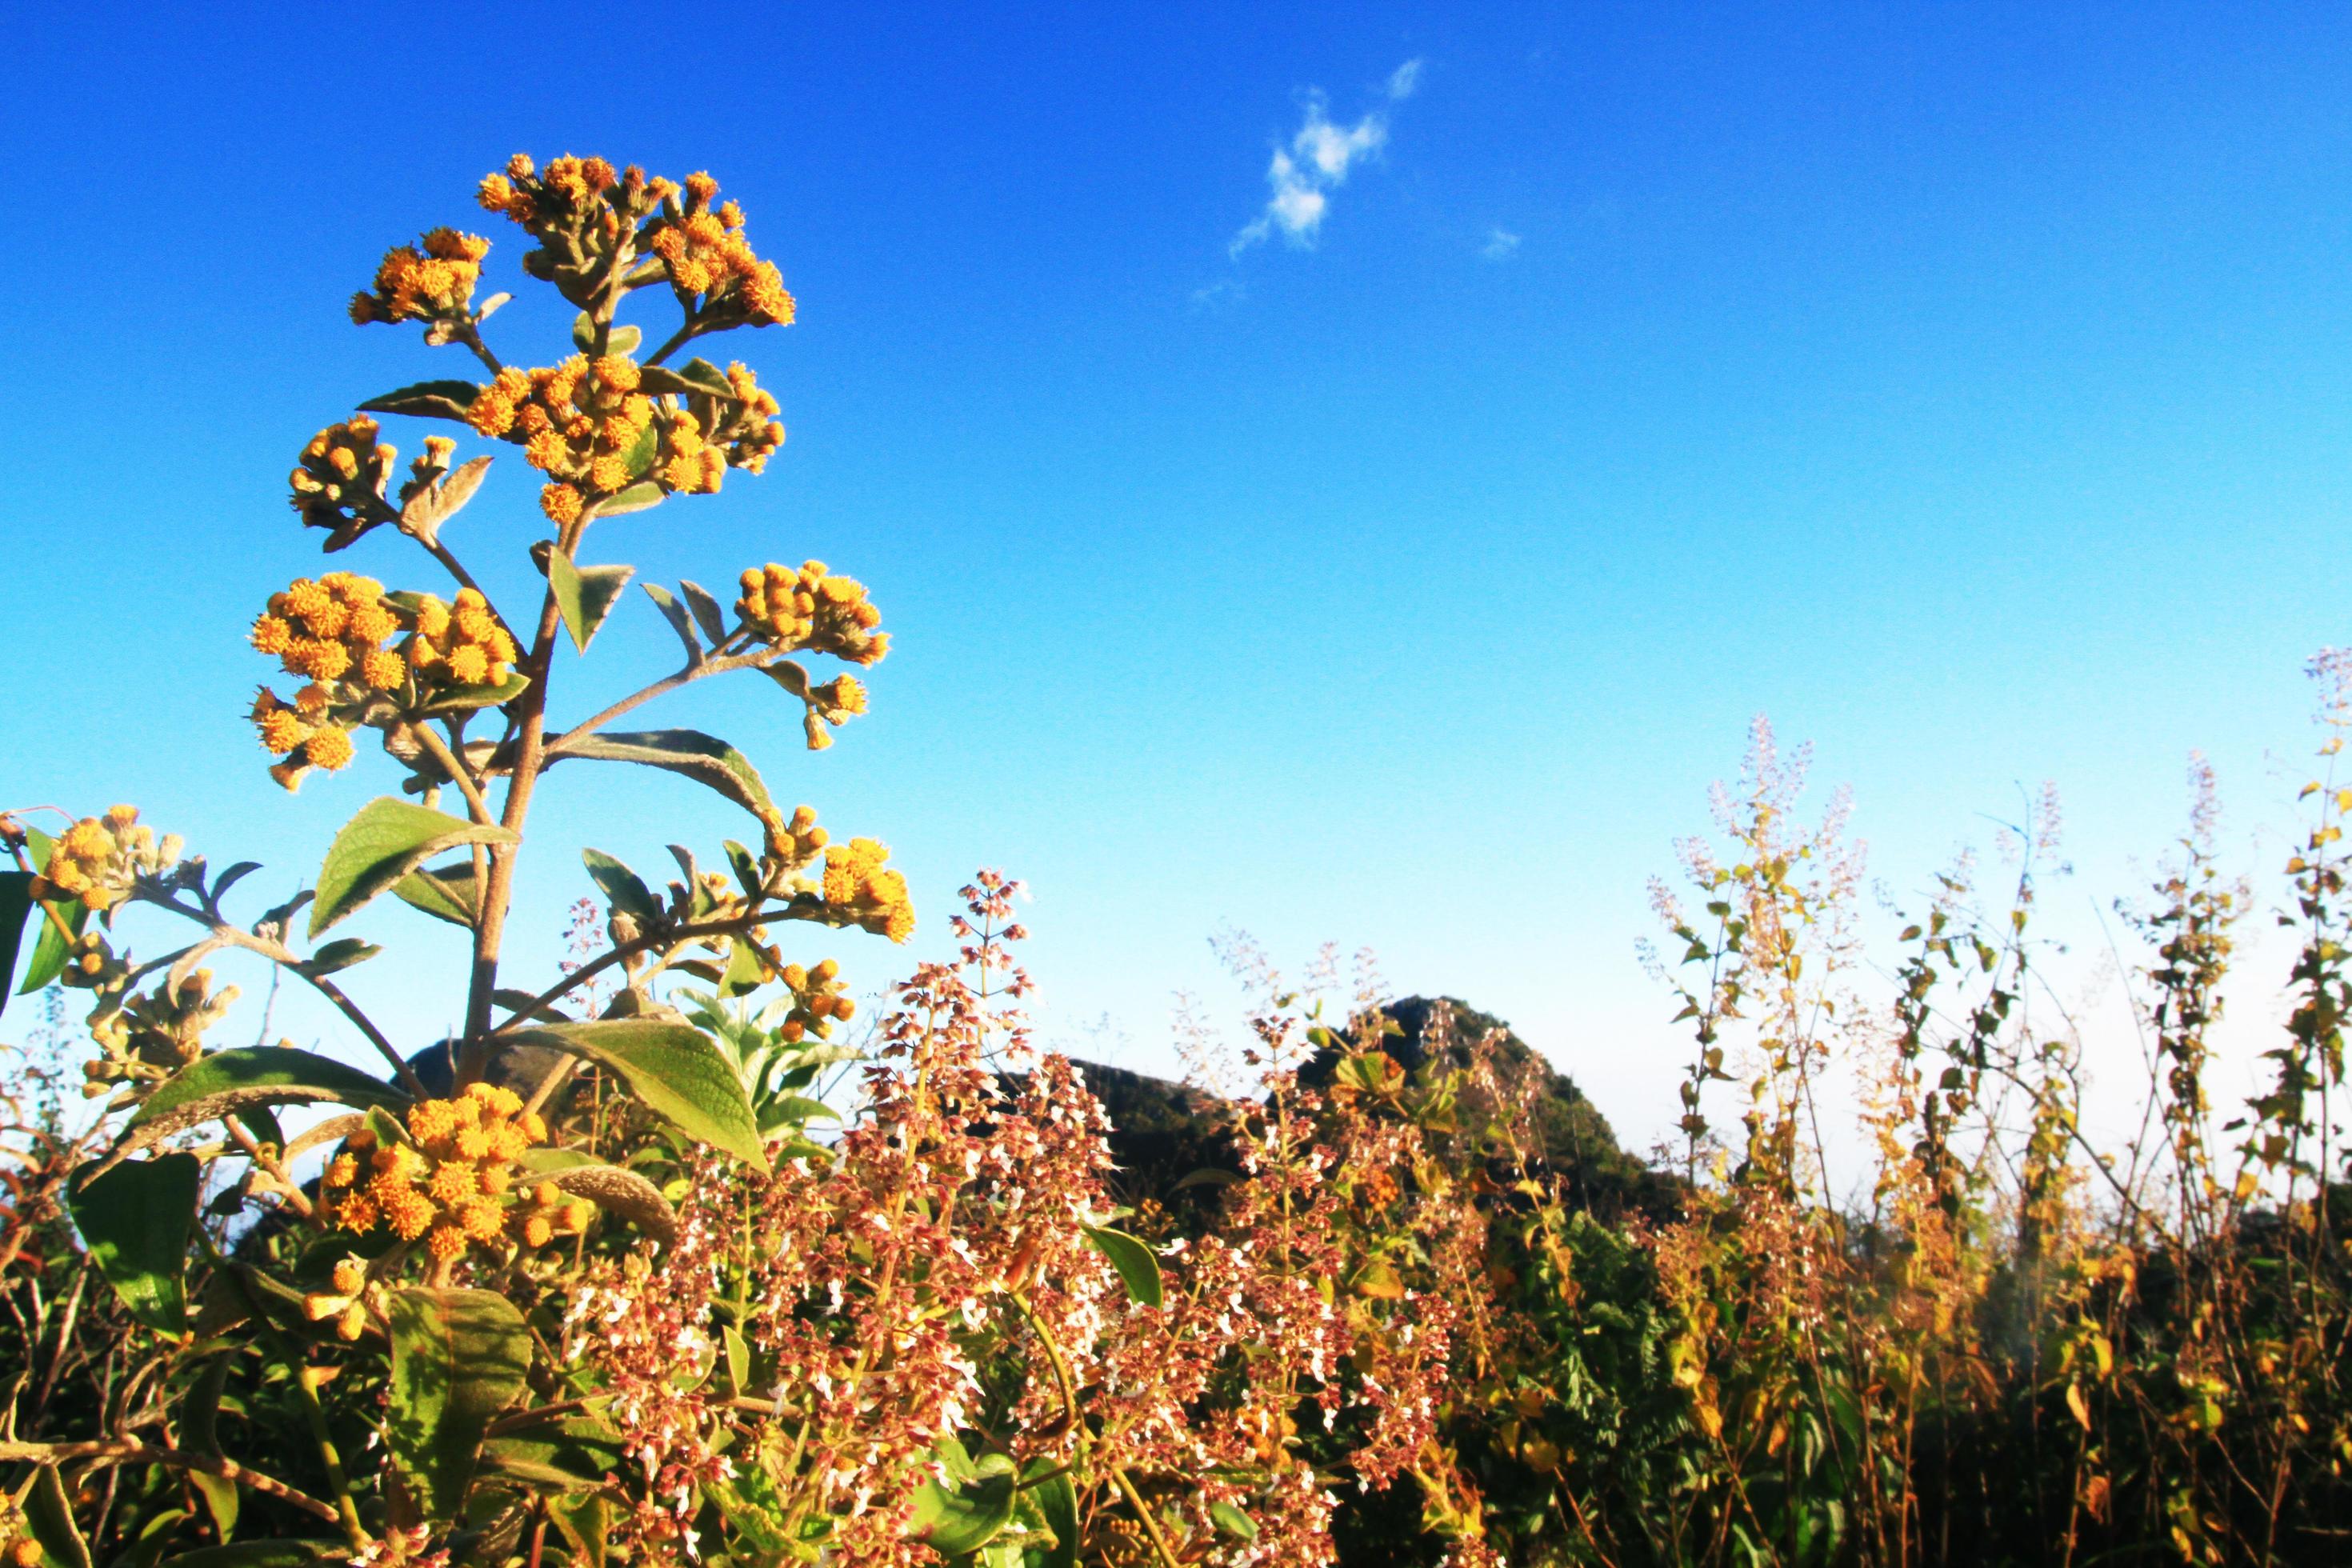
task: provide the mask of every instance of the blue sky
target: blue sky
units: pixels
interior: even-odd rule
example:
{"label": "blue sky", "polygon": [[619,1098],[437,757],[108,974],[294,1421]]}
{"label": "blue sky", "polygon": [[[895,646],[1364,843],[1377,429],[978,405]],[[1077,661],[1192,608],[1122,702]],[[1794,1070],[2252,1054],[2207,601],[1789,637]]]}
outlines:
{"label": "blue sky", "polygon": [[[2345,639],[2352,17],[2338,7],[1286,5],[403,8],[321,21],[313,7],[82,9],[26,17],[0,142],[17,185],[0,327],[16,461],[0,496],[1,793],[6,804],[135,801],[220,860],[263,858],[289,889],[390,772],[382,761],[279,795],[238,715],[263,668],[239,637],[266,594],[320,563],[278,494],[299,443],[369,394],[464,365],[341,311],[384,247],[444,221],[491,233],[490,288],[510,284],[519,246],[469,205],[472,183],[518,148],[715,173],[802,301],[800,323],[733,344],[782,395],[792,439],[766,478],[600,529],[596,552],[667,581],[814,554],[869,583],[898,640],[866,718],[810,758],[769,689],[698,689],[672,717],[737,738],[782,795],[890,843],[916,879],[934,946],[962,873],[992,863],[1027,879],[1047,1031],[1161,1067],[1172,991],[1225,1000],[1203,939],[1230,922],[1296,959],[1324,940],[1378,948],[1397,990],[1454,992],[1512,1018],[1638,1137],[1664,1123],[1677,1045],[1633,956],[1648,875],[1664,869],[1760,710],[1853,790],[1875,870],[1901,896],[2044,777],[2069,801],[2079,913],[2123,891],[2176,830],[2190,747],[2221,766],[2233,849],[2269,866],[2306,731],[2302,658]],[[583,839],[653,868],[667,837],[714,845],[729,813],[661,777],[557,779],[521,904],[525,961],[551,955]],[[410,944],[353,977],[420,1045],[454,1008],[432,989],[446,940],[390,907],[353,925]],[[457,534],[520,597],[532,488],[509,457]],[[576,700],[659,671],[668,636],[638,601],[571,679]],[[552,358],[564,316],[527,298],[493,325],[510,360]],[[1321,210],[1296,235],[1267,210],[1277,149]],[[335,563],[425,584],[383,533]],[[869,985],[907,962],[868,942],[835,945]],[[1318,119],[1344,142],[1337,184],[1296,138]]]}

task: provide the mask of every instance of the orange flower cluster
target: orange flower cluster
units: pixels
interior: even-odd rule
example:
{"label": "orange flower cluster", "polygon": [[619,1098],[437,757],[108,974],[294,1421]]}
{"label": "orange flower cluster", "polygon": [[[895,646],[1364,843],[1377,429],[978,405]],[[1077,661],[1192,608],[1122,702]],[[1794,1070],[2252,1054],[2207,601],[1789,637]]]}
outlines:
{"label": "orange flower cluster", "polygon": [[[407,689],[502,686],[520,656],[515,642],[478,589],[460,589],[453,606],[428,594],[389,598],[376,580],[334,572],[317,580],[299,579],[272,598],[249,635],[256,650],[278,658],[284,671],[307,679],[289,702],[266,686],[259,690],[250,713],[264,749],[280,756],[270,773],[284,787],[294,790],[310,767],[339,772],[354,757],[351,731],[391,713],[390,698]],[[396,647],[384,646],[404,631],[408,637]]]}
{"label": "orange flower cluster", "polygon": [[366,416],[356,416],[347,423],[332,424],[311,439],[289,476],[290,503],[308,526],[337,531],[354,520],[379,513],[390,515],[382,500],[397,458],[397,448],[378,440],[379,424]]}
{"label": "orange flower cluster", "polygon": [[80,818],[53,843],[47,867],[28,889],[35,900],[76,899],[89,910],[103,910],[121,901],[131,890],[139,874],[157,874],[178,859],[183,846],[178,835],[166,835],[159,840],[151,827],[138,824],[135,806],[117,804],[101,817]]}
{"label": "orange flower cluster", "polygon": [[431,595],[418,595],[408,616],[414,634],[401,650],[407,664],[421,679],[438,684],[464,686],[504,685],[520,656],[514,638],[493,615],[484,595],[472,587],[459,589],[453,607]]}
{"label": "orange flower cluster", "polygon": [[310,766],[339,772],[354,755],[347,710],[369,692],[389,691],[402,684],[407,669],[399,655],[381,646],[400,629],[400,618],[377,581],[351,574],[332,572],[317,581],[299,579],[273,597],[249,635],[256,650],[278,658],[284,670],[308,680],[289,705],[265,686],[250,711],[264,749],[281,756],[271,775],[290,791]]}
{"label": "orange flower cluster", "polygon": [[560,1228],[577,1231],[593,1217],[593,1204],[565,1195],[552,1184],[519,1182],[518,1162],[528,1148],[545,1141],[546,1124],[510,1090],[479,1082],[457,1098],[419,1101],[406,1112],[407,1141],[383,1142],[368,1128],[352,1133],[331,1161],[322,1178],[320,1219],[358,1236],[383,1226],[403,1242],[424,1238],[431,1257],[443,1263],[463,1255],[470,1245],[510,1239],[533,1247],[545,1245]]}
{"label": "orange flower cluster", "polygon": [[887,936],[894,942],[904,942],[915,929],[916,919],[905,879],[898,871],[885,868],[889,850],[877,840],[861,837],[826,850],[822,886],[825,903],[866,931]]}
{"label": "orange flower cluster", "polygon": [[833,1020],[848,1021],[856,1013],[856,1002],[841,989],[837,962],[827,958],[810,969],[793,963],[783,966],[779,976],[792,994],[793,1005],[778,1028],[786,1040],[798,1043],[813,1031],[820,1039],[829,1037]]}
{"label": "orange flower cluster", "polygon": [[773,263],[758,258],[742,235],[743,214],[733,201],[712,208],[719,184],[705,172],[688,177],[683,205],[667,212],[651,228],[645,242],[663,264],[674,291],[691,320],[723,325],[786,325],[794,320],[795,302]]}
{"label": "orange flower cluster", "polygon": [[833,743],[825,726],[839,728],[851,718],[867,711],[867,695],[865,687],[853,676],[845,674],[809,689],[803,728],[809,750],[824,750]]}
{"label": "orange flower cluster", "polygon": [[[677,416],[678,426],[670,433],[670,458],[662,477],[670,489],[691,490],[691,471],[671,467],[683,461],[702,464],[706,472],[713,472],[704,453],[705,446],[721,450],[726,465],[758,474],[786,437],[783,426],[774,418],[781,407],[773,395],[760,387],[752,372],[740,362],[731,362],[724,374],[731,394],[728,400],[705,393]],[[717,489],[715,478],[708,488]]]}
{"label": "orange flower cluster", "polygon": [[[735,607],[746,626],[772,646],[783,650],[804,649],[831,655],[866,667],[879,661],[887,653],[888,635],[875,630],[882,617],[867,597],[865,586],[855,579],[831,574],[823,562],[811,560],[795,572],[772,563],[761,569],[747,569],[740,577],[742,591]],[[836,706],[847,711],[862,710],[862,689],[858,689],[856,709],[849,709],[847,693]]]}
{"label": "orange flower cluster", "polygon": [[760,814],[766,830],[765,847],[768,856],[789,869],[807,864],[818,855],[829,841],[828,830],[818,825],[815,808],[802,804],[787,820],[772,810]]}
{"label": "orange flower cluster", "polygon": [[[655,401],[640,391],[642,369],[626,355],[608,354],[592,361],[579,354],[553,367],[527,371],[509,366],[478,392],[468,407],[467,420],[478,433],[522,445],[528,463],[551,476],[541,497],[543,512],[560,526],[576,521],[591,500],[618,493],[655,466],[663,442],[654,428]],[[716,490],[725,458],[712,452],[706,462],[694,465],[691,484],[671,484],[672,489]]]}
{"label": "orange flower cluster", "polygon": [[373,290],[354,294],[349,312],[355,324],[456,319],[467,316],[482,262],[491,246],[489,240],[443,226],[423,236],[417,247],[401,246],[387,252],[376,271]]}
{"label": "orange flower cluster", "polygon": [[[483,209],[503,215],[519,225],[536,230],[553,219],[586,213],[604,194],[625,181],[609,162],[600,157],[562,156],[552,160],[542,175],[530,156],[519,153],[509,159],[505,172],[484,176],[478,188],[477,200]],[[656,196],[675,193],[677,186],[664,180],[650,183]],[[626,177],[637,189],[647,188],[641,171],[633,167]]]}

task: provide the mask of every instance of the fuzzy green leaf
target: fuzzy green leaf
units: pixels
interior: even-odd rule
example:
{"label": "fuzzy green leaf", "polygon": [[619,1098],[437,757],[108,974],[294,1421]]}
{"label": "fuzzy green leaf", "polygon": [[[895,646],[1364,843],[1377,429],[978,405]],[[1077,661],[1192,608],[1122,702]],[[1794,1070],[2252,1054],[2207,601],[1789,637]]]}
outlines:
{"label": "fuzzy green leaf", "polygon": [[646,923],[659,919],[661,908],[649,888],[627,865],[613,856],[593,848],[584,848],[582,855],[589,875],[614,910],[629,915]]}
{"label": "fuzzy green leaf", "polygon": [[194,1220],[201,1168],[194,1154],[174,1153],[147,1162],[126,1162],[78,1187],[68,1196],[69,1208],[93,1260],[133,1317],[158,1331],[176,1335],[186,1328],[184,1277],[188,1238]]}
{"label": "fuzzy green leaf", "polygon": [[313,1053],[286,1047],[239,1047],[206,1055],[160,1085],[131,1120],[132,1129],[158,1121],[184,1108],[215,1097],[249,1089],[273,1090],[261,1097],[244,1097],[244,1103],[285,1104],[332,1101],[361,1109],[405,1107],[409,1098],[391,1085],[365,1072]]}
{"label": "fuzzy green leaf", "polygon": [[462,422],[480,388],[474,383],[450,378],[412,384],[358,405],[360,411],[449,419]]}
{"label": "fuzzy green leaf", "polygon": [[688,613],[677,595],[659,584],[646,583],[640,584],[644,592],[653,600],[681,642],[690,665],[699,665],[703,657],[701,647],[696,637]]}
{"label": "fuzzy green leaf", "polygon": [[315,950],[299,967],[303,973],[314,977],[322,977],[367,961],[382,952],[382,947],[353,938],[346,938],[329,942]]}
{"label": "fuzzy green leaf", "polygon": [[501,826],[471,823],[391,797],[380,797],[362,808],[336,836],[320,872],[308,931],[313,939],[399,882],[432,858],[464,844],[514,844],[518,836]]}
{"label": "fuzzy green leaf", "polygon": [[723,1048],[703,1032],[688,1025],[648,1019],[617,1019],[522,1029],[507,1037],[516,1046],[543,1046],[572,1054],[619,1075],[635,1099],[688,1136],[750,1163],[764,1173],[768,1167],[756,1123],[742,1081]]}
{"label": "fuzzy green leaf", "polygon": [[478,920],[478,892],[471,864],[462,863],[450,868],[417,869],[393,885],[393,895],[415,908],[450,923],[471,929]]}
{"label": "fuzzy green leaf", "polygon": [[572,758],[629,762],[665,769],[702,783],[762,818],[775,811],[772,797],[755,768],[740,752],[722,740],[690,729],[637,732],[600,731],[558,742],[551,754],[554,760]]}
{"label": "fuzzy green leaf", "polygon": [[618,492],[592,503],[584,514],[598,520],[626,515],[650,509],[661,503],[667,494],[656,481],[641,479]]}
{"label": "fuzzy green leaf", "polygon": [[577,649],[583,654],[635,570],[628,565],[577,566],[561,548],[550,547],[545,563],[550,586],[563,623]]}
{"label": "fuzzy green leaf", "polygon": [[510,703],[530,688],[530,679],[515,670],[502,683],[436,688],[430,699],[414,710],[418,717],[436,717]]}
{"label": "fuzzy green leaf", "polygon": [[395,1292],[390,1301],[391,1358],[385,1426],[386,1447],[425,1518],[436,1522],[455,1519],[464,1502],[490,1421],[522,1392],[530,1357],[530,1335],[520,1312],[505,1297],[484,1290],[411,1289]]}
{"label": "fuzzy green leaf", "polygon": [[714,648],[724,643],[729,636],[724,609],[714,595],[691,580],[680,579],[680,589],[700,628]]}

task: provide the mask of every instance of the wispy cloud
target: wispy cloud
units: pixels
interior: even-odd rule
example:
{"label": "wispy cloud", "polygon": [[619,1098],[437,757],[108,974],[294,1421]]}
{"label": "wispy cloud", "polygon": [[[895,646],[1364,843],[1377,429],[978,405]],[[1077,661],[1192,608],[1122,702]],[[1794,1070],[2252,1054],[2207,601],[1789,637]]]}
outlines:
{"label": "wispy cloud", "polygon": [[[1334,122],[1328,116],[1327,97],[1318,89],[1303,94],[1303,122],[1287,142],[1273,150],[1266,174],[1271,195],[1260,215],[1238,232],[1227,247],[1233,258],[1277,233],[1291,246],[1306,249],[1315,243],[1333,191],[1344,184],[1352,166],[1381,151],[1388,137],[1387,111],[1373,110],[1349,126]],[[1423,62],[1417,58],[1404,63],[1390,75],[1382,90],[1389,103],[1400,102],[1415,93]]]}
{"label": "wispy cloud", "polygon": [[1496,226],[1490,228],[1489,236],[1480,253],[1486,259],[1496,261],[1506,259],[1516,252],[1521,243],[1521,237]]}

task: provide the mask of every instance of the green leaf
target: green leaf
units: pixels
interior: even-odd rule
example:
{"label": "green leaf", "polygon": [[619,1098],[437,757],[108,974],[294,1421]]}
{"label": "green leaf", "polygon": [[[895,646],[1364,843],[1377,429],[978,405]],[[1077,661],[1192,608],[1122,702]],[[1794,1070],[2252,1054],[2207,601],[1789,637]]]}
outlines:
{"label": "green leaf", "polygon": [[699,627],[714,647],[725,643],[729,634],[723,609],[718,599],[706,589],[691,580],[680,579],[680,588]]}
{"label": "green leaf", "polygon": [[1066,1470],[1026,1488],[1055,1538],[1055,1544],[1041,1554],[1042,1568],[1077,1568],[1079,1531],[1077,1500],[1072,1479]]}
{"label": "green leaf", "polygon": [[514,844],[518,836],[501,826],[471,823],[392,797],[379,797],[362,808],[336,836],[320,872],[308,932],[314,939],[418,868],[427,859],[464,844]]}
{"label": "green leaf", "polygon": [[565,626],[580,652],[584,652],[635,572],[628,565],[576,566],[561,548],[550,547],[545,563],[550,586]]}
{"label": "green leaf", "polygon": [[558,760],[570,757],[629,762],[666,769],[704,784],[760,816],[776,811],[764,782],[746,757],[725,741],[690,729],[638,732],[598,732],[558,741],[551,754]]}
{"label": "green leaf", "polygon": [[615,324],[609,329],[607,334],[607,353],[625,355],[633,354],[642,343],[642,331],[639,327],[630,324]]}
{"label": "green leaf", "polygon": [[246,1104],[310,1103],[326,1100],[360,1108],[403,1109],[409,1098],[391,1085],[365,1072],[317,1054],[286,1047],[239,1047],[206,1055],[160,1085],[131,1120],[133,1128],[153,1123],[183,1109],[241,1090],[264,1089],[266,1094],[238,1097]]}
{"label": "green leaf", "polygon": [[545,1179],[561,1192],[587,1198],[599,1206],[635,1224],[656,1240],[667,1244],[676,1237],[677,1213],[654,1183],[635,1172],[591,1159],[542,1171]]}
{"label": "green leaf", "polygon": [[316,978],[322,977],[367,961],[382,952],[382,947],[352,937],[334,941],[317,949],[298,966],[304,974]]}
{"label": "green leaf", "polygon": [[[915,1493],[910,1531],[943,1556],[950,1558],[982,1549],[1012,1521],[1017,1500],[1017,1483],[1012,1461],[1000,1454],[989,1454],[975,1464],[947,1461],[951,1484],[940,1481],[928,1482]],[[954,1459],[962,1459],[961,1446],[956,1446]]]}
{"label": "green leaf", "polygon": [[591,312],[583,310],[575,317],[571,334],[576,348],[583,354],[595,353],[595,340],[596,323]]}
{"label": "green leaf", "polygon": [[549,1516],[571,1549],[574,1563],[583,1568],[604,1568],[607,1559],[608,1510],[603,1495],[591,1491],[551,1497],[546,1500]]}
{"label": "green leaf", "polygon": [[698,390],[719,397],[732,399],[735,395],[733,386],[722,371],[712,363],[698,356],[690,359],[677,373]]}
{"label": "green leaf", "polygon": [[590,876],[614,910],[631,916],[648,924],[659,919],[662,909],[646,885],[626,864],[603,851],[585,847],[582,856]]}
{"label": "green leaf", "polygon": [[652,467],[661,445],[659,427],[650,423],[619,454],[631,479],[643,479]]}
{"label": "green leaf", "polygon": [[759,860],[745,846],[730,839],[723,841],[723,849],[738,882],[749,898],[759,899],[762,892],[762,878]]}
{"label": "green leaf", "polygon": [[[60,975],[71,955],[69,942],[43,914],[32,957],[16,994],[32,994],[45,988]],[[37,829],[26,828],[26,851],[36,869],[45,872],[54,843],[53,837]],[[52,900],[75,935],[83,932],[90,911],[78,899]]]}
{"label": "green leaf", "polygon": [[158,1568],[307,1568],[310,1564],[346,1559],[351,1549],[345,1542],[320,1540],[278,1540],[247,1542],[203,1548],[164,1559]]}
{"label": "green leaf", "polygon": [[699,664],[702,659],[702,650],[694,632],[688,614],[677,596],[661,585],[648,582],[640,584],[643,590],[654,602],[682,643],[690,664]]}
{"label": "green leaf", "polygon": [[1220,1500],[1212,1503],[1210,1510],[1213,1520],[1221,1530],[1244,1542],[1255,1542],[1258,1534],[1258,1526],[1247,1513],[1230,1502]]}
{"label": "green leaf", "polygon": [[47,925],[47,915],[37,910],[31,894],[32,873],[22,871],[0,873],[0,1009],[4,1009],[9,986],[14,981],[16,964],[29,916]]}
{"label": "green leaf", "polygon": [[626,515],[648,510],[661,503],[667,493],[656,481],[642,479],[617,492],[592,503],[583,515],[598,519]]}
{"label": "green leaf", "polygon": [[416,717],[436,717],[506,704],[519,698],[530,686],[530,679],[516,670],[501,683],[438,688],[430,699],[414,710]]}
{"label": "green leaf", "polygon": [[462,422],[480,388],[470,381],[442,379],[412,384],[358,405],[360,411],[451,419]]}
{"label": "green leaf", "polygon": [[731,940],[728,966],[719,983],[719,991],[722,997],[731,998],[748,994],[765,984],[767,975],[763,956],[756,944],[747,937],[739,936]]}
{"label": "green leaf", "polygon": [[56,1466],[45,1463],[37,1470],[31,1488],[20,1502],[26,1525],[52,1564],[61,1568],[93,1568],[90,1552],[72,1517],[70,1504]]}
{"label": "green leaf", "polygon": [[520,1030],[508,1037],[512,1044],[542,1046],[572,1053],[619,1075],[635,1097],[685,1134],[743,1160],[765,1173],[769,1169],[744,1086],[723,1048],[703,1032],[687,1025],[646,1018],[586,1022]]}
{"label": "green leaf", "polygon": [[194,1154],[173,1153],[148,1162],[125,1162],[70,1192],[68,1205],[92,1259],[134,1318],[158,1331],[178,1335],[186,1326],[184,1272],[201,1173],[200,1163]]}
{"label": "green leaf", "polygon": [[225,1542],[233,1535],[239,1512],[239,1490],[236,1483],[222,1477],[201,1471],[190,1470],[186,1479],[196,1490],[213,1521],[216,1532]]}
{"label": "green leaf", "polygon": [[473,870],[469,861],[447,868],[420,868],[394,883],[391,890],[395,897],[427,914],[470,930],[478,921],[478,891]]}
{"label": "green leaf", "polygon": [[389,1304],[391,1363],[384,1432],[388,1452],[429,1521],[454,1520],[463,1504],[489,1422],[522,1392],[530,1357],[530,1334],[518,1310],[505,1297],[484,1290],[411,1289],[394,1293]]}
{"label": "green leaf", "polygon": [[1162,1278],[1156,1255],[1147,1244],[1129,1233],[1108,1227],[1088,1225],[1081,1227],[1086,1239],[1110,1262],[1120,1277],[1132,1300],[1155,1309],[1163,1303]]}

